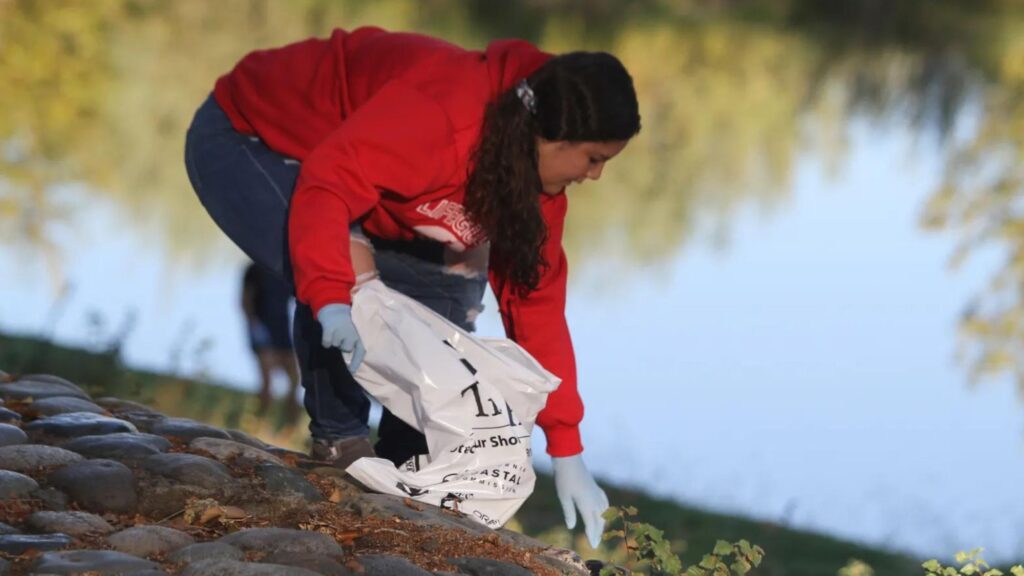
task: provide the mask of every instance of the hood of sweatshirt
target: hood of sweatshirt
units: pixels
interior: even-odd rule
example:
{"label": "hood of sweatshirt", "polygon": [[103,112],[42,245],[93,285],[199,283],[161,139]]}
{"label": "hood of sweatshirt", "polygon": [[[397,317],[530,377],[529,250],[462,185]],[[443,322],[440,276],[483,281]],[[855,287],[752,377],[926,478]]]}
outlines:
{"label": "hood of sweatshirt", "polygon": [[499,40],[490,43],[484,51],[492,92],[495,96],[510,88],[521,79],[528,76],[553,56],[542,51],[524,40],[512,40]]}

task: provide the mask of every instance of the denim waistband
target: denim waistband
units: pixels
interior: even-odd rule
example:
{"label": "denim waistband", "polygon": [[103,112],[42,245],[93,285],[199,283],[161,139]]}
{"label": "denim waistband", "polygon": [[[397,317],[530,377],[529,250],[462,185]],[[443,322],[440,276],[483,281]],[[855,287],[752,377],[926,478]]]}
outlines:
{"label": "denim waistband", "polygon": [[367,235],[376,251],[388,251],[406,254],[431,263],[439,265],[444,265],[444,245],[436,241],[418,238],[411,240],[387,240],[368,234]]}

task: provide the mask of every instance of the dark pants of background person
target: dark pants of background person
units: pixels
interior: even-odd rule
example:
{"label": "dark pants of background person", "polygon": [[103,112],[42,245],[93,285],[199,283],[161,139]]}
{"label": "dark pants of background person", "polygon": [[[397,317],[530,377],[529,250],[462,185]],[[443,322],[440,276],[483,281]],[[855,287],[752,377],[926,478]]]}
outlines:
{"label": "dark pants of background person", "polygon": [[[287,243],[288,206],[299,172],[299,163],[268,148],[259,138],[234,131],[226,114],[211,96],[198,110],[187,134],[185,150],[186,169],[198,197],[216,223],[252,260],[284,279],[295,291]],[[293,327],[294,344],[304,390],[304,405],[311,419],[310,431],[313,438],[332,439],[367,435],[370,403],[363,390],[349,373],[338,349],[321,347],[321,328],[308,305],[297,303]],[[431,241],[401,242],[374,240],[375,260],[381,279],[387,286],[413,298],[468,331],[473,327],[466,317],[470,308],[480,308],[486,280],[445,273],[442,268],[443,250],[440,244]],[[378,431],[380,438],[375,448],[378,455],[399,464],[416,454],[427,452],[424,436],[385,409]]]}

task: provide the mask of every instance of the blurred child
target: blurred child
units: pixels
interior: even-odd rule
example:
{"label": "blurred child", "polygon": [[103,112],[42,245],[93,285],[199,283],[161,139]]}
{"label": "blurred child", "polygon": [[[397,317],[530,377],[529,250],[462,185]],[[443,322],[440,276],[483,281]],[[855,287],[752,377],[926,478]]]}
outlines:
{"label": "blurred child", "polygon": [[271,380],[274,369],[282,369],[290,380],[285,406],[286,421],[293,422],[299,413],[296,397],[298,377],[291,340],[289,311],[290,289],[283,281],[267,270],[252,263],[245,269],[242,286],[242,307],[247,323],[250,345],[258,361],[261,379],[258,414],[265,415],[271,403]]}

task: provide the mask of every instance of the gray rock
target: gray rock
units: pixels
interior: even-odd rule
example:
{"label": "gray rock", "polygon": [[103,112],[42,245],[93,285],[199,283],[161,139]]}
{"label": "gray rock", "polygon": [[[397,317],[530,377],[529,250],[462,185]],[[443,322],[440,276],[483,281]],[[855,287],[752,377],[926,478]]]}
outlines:
{"label": "gray rock", "polygon": [[143,525],[129,528],[108,536],[107,540],[114,550],[142,557],[149,556],[153,554],[171,552],[195,543],[194,538],[187,533],[167,527],[155,525]]}
{"label": "gray rock", "polygon": [[256,448],[263,450],[267,450],[274,447],[240,430],[234,429],[225,430],[234,441]]}
{"label": "gray rock", "polygon": [[17,472],[6,470],[0,470],[0,500],[24,498],[39,487],[37,482],[32,478]]}
{"label": "gray rock", "polygon": [[228,544],[244,550],[259,550],[267,553],[284,552],[293,552],[332,555],[343,555],[343,550],[334,539],[327,535],[317,532],[303,530],[282,528],[252,528],[243,530],[221,537],[218,542]]}
{"label": "gray rock", "polygon": [[36,373],[34,374],[24,374],[19,376],[16,380],[19,381],[24,381],[29,380],[63,385],[69,388],[82,391],[84,392],[84,390],[72,382],[62,377],[51,374]]}
{"label": "gray rock", "polygon": [[188,442],[200,437],[218,438],[227,440],[231,439],[227,432],[221,429],[186,418],[163,418],[153,423],[149,432],[167,437],[175,437]]}
{"label": "gray rock", "polygon": [[279,447],[271,446],[265,449],[266,451],[280,458],[296,458],[300,460],[309,460],[309,455],[305,453]]}
{"label": "gray rock", "polygon": [[0,535],[19,534],[20,532],[19,530],[7,524],[0,522]]}
{"label": "gray rock", "polygon": [[238,458],[243,458],[258,462],[268,462],[280,466],[286,465],[280,459],[261,449],[252,447],[233,440],[207,437],[199,437],[189,442],[189,447],[194,450],[200,450],[210,453],[213,457],[222,462],[226,462]]}
{"label": "gray rock", "polygon": [[201,456],[182,453],[168,453],[150,456],[142,461],[142,467],[151,472],[185,483],[205,488],[216,489],[234,480],[226,466],[214,460]]}
{"label": "gray rock", "polygon": [[214,559],[235,560],[244,560],[244,553],[240,550],[230,545],[219,542],[203,542],[186,546],[174,552],[168,556],[169,560],[179,563],[192,563],[204,560]]}
{"label": "gray rock", "polygon": [[67,510],[69,501],[68,496],[61,491],[55,488],[42,488],[33,492],[32,497],[38,500],[42,503],[42,509],[50,511],[63,511]]}
{"label": "gray rock", "polygon": [[431,537],[422,542],[419,547],[423,550],[429,553],[434,553],[438,552],[442,548],[442,544],[437,538]]}
{"label": "gray rock", "polygon": [[550,546],[542,551],[536,557],[537,560],[554,568],[565,574],[576,574],[589,575],[592,571],[579,555],[575,551],[565,548]]}
{"label": "gray rock", "polygon": [[136,402],[113,397],[102,397],[94,400],[95,404],[114,414],[125,412],[142,412],[154,414],[160,414],[159,412],[146,405]]}
{"label": "gray rock", "polygon": [[57,447],[33,444],[25,444],[0,447],[0,469],[18,471],[32,471],[39,467],[45,467],[66,465],[84,459],[79,454]]}
{"label": "gray rock", "polygon": [[16,424],[21,422],[22,418],[20,414],[4,407],[0,407],[0,423],[7,424]]}
{"label": "gray rock", "polygon": [[36,400],[57,396],[71,396],[89,400],[90,396],[80,388],[69,381],[57,377],[46,375],[26,375],[12,382],[0,384],[0,396],[6,400],[10,399],[21,400],[29,398]]}
{"label": "gray rock", "polygon": [[365,555],[357,558],[358,563],[364,568],[363,576],[434,576],[429,572],[416,566],[404,558],[395,556],[385,555]]}
{"label": "gray rock", "polygon": [[60,438],[70,438],[91,435],[107,434],[121,432],[138,432],[137,428],[128,421],[88,412],[72,412],[52,416],[36,420],[23,426],[24,431],[32,436],[38,434]]}
{"label": "gray rock", "polygon": [[34,401],[31,406],[34,411],[44,416],[51,416],[64,413],[83,412],[99,414],[104,414],[105,410],[99,406],[92,402],[81,398],[70,396],[56,396],[45,398]]}
{"label": "gray rock", "polygon": [[130,422],[143,432],[152,433],[155,426],[159,423],[167,420],[167,417],[161,414],[152,412],[140,412],[133,411],[129,412],[120,412],[115,415],[121,419]]}
{"label": "gray rock", "polygon": [[0,447],[23,444],[27,443],[28,439],[27,435],[19,428],[10,424],[0,423]]}
{"label": "gray rock", "polygon": [[68,494],[71,499],[87,510],[98,512],[132,513],[136,510],[137,498],[134,476],[128,467],[116,461],[103,459],[95,459],[73,463],[51,474],[48,479],[51,484]]}
{"label": "gray rock", "polygon": [[338,490],[340,498],[339,503],[346,506],[362,498],[368,491],[358,486],[355,481],[342,470],[332,467],[318,466],[309,471],[309,473],[323,478],[329,479],[334,488]]}
{"label": "gray rock", "polygon": [[0,558],[0,576],[5,576],[9,574],[10,568],[10,564],[7,560]]}
{"label": "gray rock", "polygon": [[309,502],[317,502],[323,499],[319,491],[301,474],[290,468],[268,464],[261,464],[255,469],[264,482],[268,492],[278,495],[293,495],[298,496]]}
{"label": "gray rock", "polygon": [[485,535],[493,531],[467,517],[459,517],[442,512],[438,507],[425,504],[421,504],[421,509],[417,510],[405,505],[403,498],[395,496],[380,494],[364,494],[346,501],[346,507],[364,517],[370,516],[385,517],[395,516],[424,525],[429,525],[460,530],[475,535]]}
{"label": "gray rock", "polygon": [[119,552],[104,550],[73,550],[62,552],[48,552],[43,554],[34,565],[34,573],[63,574],[78,574],[86,572],[97,572],[103,574],[121,574],[146,570],[159,569],[159,564],[154,562]]}
{"label": "gray rock", "polygon": [[252,485],[247,483],[235,496],[236,498],[247,490],[258,495],[256,499],[251,501],[244,506],[245,512],[253,517],[266,519],[268,522],[266,526],[294,525],[295,519],[309,513],[311,509],[310,503],[298,496],[284,495],[268,498],[253,489]]}
{"label": "gray rock", "polygon": [[19,555],[28,550],[33,549],[41,551],[58,550],[68,546],[74,541],[71,537],[64,534],[54,534],[36,535],[16,534],[14,535],[6,535],[0,536],[0,552],[4,552],[15,555]]}
{"label": "gray rock", "polygon": [[57,532],[67,534],[71,536],[81,536],[87,534],[107,534],[114,531],[113,527],[103,518],[94,514],[78,511],[66,511],[62,512],[50,511],[40,511],[34,513],[27,518],[26,525],[31,529],[38,532],[51,533]]}
{"label": "gray rock", "polygon": [[349,576],[355,573],[332,558],[318,554],[287,552],[278,552],[262,558],[260,562],[301,568],[327,576]]}
{"label": "gray rock", "polygon": [[506,528],[495,530],[495,532],[503,542],[514,546],[518,548],[531,549],[549,549],[549,544],[539,540]]}
{"label": "gray rock", "polygon": [[532,576],[530,571],[518,565],[493,559],[468,557],[470,558],[449,558],[447,561],[451,564],[458,567],[460,572],[472,576]]}
{"label": "gray rock", "polygon": [[139,487],[139,493],[146,496],[139,501],[139,513],[150,518],[164,518],[177,513],[184,509],[190,500],[209,498],[226,501],[232,495],[226,491],[208,489],[181,483],[172,479],[154,475],[138,477]]}
{"label": "gray rock", "polygon": [[143,433],[115,433],[104,435],[83,436],[61,444],[61,447],[75,452],[90,458],[108,458],[118,460],[136,460],[167,451],[171,446],[171,442],[160,436]]}
{"label": "gray rock", "polygon": [[318,576],[317,572],[295,567],[271,564],[242,562],[233,560],[219,559],[210,559],[196,562],[189,565],[178,574],[182,576]]}

